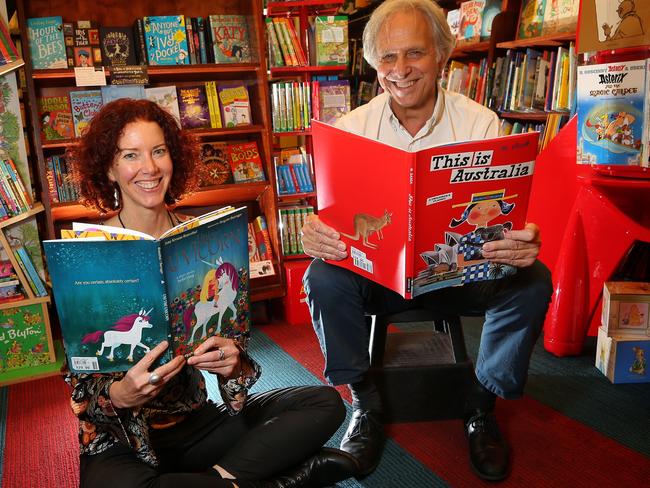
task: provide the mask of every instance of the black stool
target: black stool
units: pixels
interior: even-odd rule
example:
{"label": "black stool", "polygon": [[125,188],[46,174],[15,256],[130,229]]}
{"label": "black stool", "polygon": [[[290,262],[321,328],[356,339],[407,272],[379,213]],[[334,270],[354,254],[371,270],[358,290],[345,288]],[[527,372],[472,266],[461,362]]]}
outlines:
{"label": "black stool", "polygon": [[[415,309],[394,314],[366,316],[371,327],[370,346],[370,373],[376,383],[383,402],[385,422],[406,422],[458,418],[462,418],[466,394],[473,377],[473,365],[466,352],[460,318],[456,316],[445,316],[426,309]],[[424,322],[431,324],[426,330],[413,330],[387,334],[388,324],[417,323]]]}

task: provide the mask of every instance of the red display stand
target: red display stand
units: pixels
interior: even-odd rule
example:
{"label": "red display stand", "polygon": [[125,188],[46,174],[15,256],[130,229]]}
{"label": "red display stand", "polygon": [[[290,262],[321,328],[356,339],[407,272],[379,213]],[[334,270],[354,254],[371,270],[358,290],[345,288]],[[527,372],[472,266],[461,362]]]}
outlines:
{"label": "red display stand", "polygon": [[635,169],[634,178],[614,176],[620,174],[630,175],[628,168],[595,168],[575,164],[576,132],[576,121],[574,117],[537,160],[529,213],[529,220],[538,224],[542,230],[543,247],[539,258],[553,271],[554,294],[544,328],[544,345],[548,351],[558,356],[581,354],[586,335],[595,335],[599,326],[603,283],[609,279],[637,241],[650,242],[650,179],[646,179],[650,174],[641,169]]}
{"label": "red display stand", "polygon": [[287,285],[285,298],[284,296],[282,300],[284,318],[289,325],[300,325],[311,324],[311,319],[307,299],[302,282],[303,276],[312,259],[301,259],[303,260],[287,261],[284,262],[285,273]]}

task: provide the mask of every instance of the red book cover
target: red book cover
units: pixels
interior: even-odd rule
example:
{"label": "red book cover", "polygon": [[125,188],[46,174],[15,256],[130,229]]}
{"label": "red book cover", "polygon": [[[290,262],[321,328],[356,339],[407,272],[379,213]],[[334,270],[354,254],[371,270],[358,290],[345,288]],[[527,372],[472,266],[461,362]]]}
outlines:
{"label": "red book cover", "polygon": [[264,181],[265,177],[262,163],[256,141],[252,141],[229,145],[228,150],[229,159],[235,183],[244,183],[258,181]]}
{"label": "red book cover", "polygon": [[489,279],[496,279],[517,271],[513,268],[489,262],[480,255],[483,242],[502,238],[506,230],[524,228],[539,134],[535,132],[478,141],[461,142],[409,152],[315,121],[312,128],[316,177],[319,186],[318,211],[321,220],[336,229],[348,247],[348,258],[332,263],[354,271],[408,298],[440,288]]}

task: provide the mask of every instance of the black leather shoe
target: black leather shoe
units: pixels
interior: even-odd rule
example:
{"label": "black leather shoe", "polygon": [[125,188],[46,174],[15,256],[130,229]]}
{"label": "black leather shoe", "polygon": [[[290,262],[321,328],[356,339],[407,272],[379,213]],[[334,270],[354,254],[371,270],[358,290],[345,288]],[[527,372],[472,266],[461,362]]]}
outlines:
{"label": "black leather shoe", "polygon": [[332,485],[339,481],[355,476],[358,472],[358,465],[354,458],[345,452],[331,448],[322,448],[319,452],[297,467],[290,470],[271,481],[275,488],[315,487],[323,487]]}
{"label": "black leather shoe", "polygon": [[370,411],[362,410],[357,409],[353,411],[352,418],[340,446],[341,450],[346,451],[355,458],[359,466],[358,477],[363,477],[375,470],[380,461],[385,439],[383,425],[378,414]]}
{"label": "black leather shoe", "polygon": [[490,481],[499,481],[504,479],[508,476],[510,469],[510,450],[508,444],[502,436],[493,413],[477,412],[465,421],[465,431],[469,441],[470,461],[473,470],[480,478]]}

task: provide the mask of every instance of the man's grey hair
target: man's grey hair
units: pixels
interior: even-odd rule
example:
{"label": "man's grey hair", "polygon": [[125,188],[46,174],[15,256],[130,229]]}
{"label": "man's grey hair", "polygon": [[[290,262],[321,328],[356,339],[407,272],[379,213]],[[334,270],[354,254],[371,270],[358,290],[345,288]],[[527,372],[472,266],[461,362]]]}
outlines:
{"label": "man's grey hair", "polygon": [[441,68],[448,60],[455,45],[455,39],[450,30],[443,10],[434,0],[385,0],[372,14],[364,29],[363,36],[363,49],[364,57],[371,66],[376,69],[379,63],[377,48],[377,36],[384,22],[395,13],[406,11],[412,11],[417,15],[422,15],[429,24],[432,35],[433,44],[436,50],[438,64]]}

